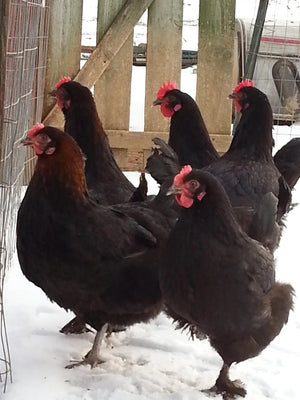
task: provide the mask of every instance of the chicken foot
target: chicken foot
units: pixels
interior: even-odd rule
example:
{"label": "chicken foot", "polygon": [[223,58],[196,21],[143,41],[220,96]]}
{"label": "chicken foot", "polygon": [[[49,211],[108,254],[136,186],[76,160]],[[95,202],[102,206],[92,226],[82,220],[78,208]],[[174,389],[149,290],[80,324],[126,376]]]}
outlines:
{"label": "chicken foot", "polygon": [[230,366],[224,363],[219,375],[214,386],[203,392],[212,393],[222,394],[223,400],[233,399],[237,396],[245,397],[247,393],[243,386],[242,382],[238,380],[231,381],[229,377],[229,368]]}
{"label": "chicken foot", "polygon": [[64,368],[70,369],[82,365],[90,365],[92,369],[93,368],[100,364],[104,362],[104,361],[100,359],[100,347],[103,339],[106,333],[108,327],[108,323],[106,323],[102,326],[101,330],[96,333],[93,344],[91,349],[86,355],[82,361],[73,363],[73,364],[68,365]]}

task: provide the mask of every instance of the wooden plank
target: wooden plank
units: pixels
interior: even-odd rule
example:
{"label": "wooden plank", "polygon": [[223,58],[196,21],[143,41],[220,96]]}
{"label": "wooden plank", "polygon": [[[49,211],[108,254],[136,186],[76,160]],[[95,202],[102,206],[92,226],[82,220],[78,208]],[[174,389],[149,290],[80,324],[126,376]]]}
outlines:
{"label": "wooden plank", "polygon": [[[40,7],[40,18],[38,26],[38,45],[36,63],[37,67],[34,71],[35,75],[33,79],[33,85],[31,99],[31,103],[30,107],[31,111],[29,116],[28,125],[29,127],[34,125],[37,121],[41,121],[43,113],[46,76],[47,70],[48,43],[49,39],[50,17],[50,8],[47,3],[46,7]],[[46,100],[51,96],[46,95]]]}
{"label": "wooden plank", "polygon": [[168,131],[169,121],[163,117],[157,108],[150,107],[155,99],[157,91],[164,81],[176,81],[179,88],[180,84],[181,64],[182,51],[181,53],[182,41],[183,0],[155,0],[148,11],[147,57],[146,81],[145,116],[145,130],[153,131],[157,130],[162,131]]}
{"label": "wooden plank", "polygon": [[[111,62],[104,75],[96,82],[94,90],[94,95],[97,108],[100,112],[100,117],[105,129],[129,129],[130,99],[132,65],[133,51],[133,30],[123,46]],[[126,2],[126,0],[98,0],[98,7],[97,34],[97,42],[103,38],[107,30]]]}
{"label": "wooden plank", "polygon": [[0,0],[0,155],[2,154],[3,126],[4,104],[5,87],[6,67],[6,51],[7,45],[8,25],[9,2],[6,0]]}
{"label": "wooden plank", "polygon": [[[152,148],[152,139],[155,137],[159,137],[167,142],[168,138],[168,132],[155,132],[151,131],[141,132],[132,132],[125,130],[109,130],[105,132],[107,132],[109,139],[110,144],[112,148],[121,148],[129,150],[143,150]],[[225,135],[219,134],[221,135],[211,135],[212,141],[218,152],[223,153],[227,150],[231,141],[231,136]]]}
{"label": "wooden plank", "polygon": [[220,155],[224,154],[228,149],[231,143],[232,137],[231,135],[217,134],[211,134],[210,137],[212,141],[214,146]]}
{"label": "wooden plank", "polygon": [[156,137],[160,137],[164,140],[168,140],[168,132],[132,132],[125,130],[108,130],[107,133],[109,138],[110,144],[112,148],[121,148],[131,150],[136,149],[134,150],[151,149],[152,145],[152,138]]}
{"label": "wooden plank", "polygon": [[[91,88],[109,66],[112,60],[122,47],[128,38],[139,19],[153,1],[154,0],[127,0],[126,3],[102,39],[98,44],[86,63],[76,76],[74,79],[80,82],[87,87]],[[50,125],[58,125],[57,121],[61,121],[61,112],[56,105],[44,119],[44,123]]]}
{"label": "wooden plank", "polygon": [[[168,132],[133,132],[113,130],[107,131],[110,143],[116,160],[120,168],[124,171],[143,171],[148,157],[151,151],[153,145],[152,138],[157,136],[167,141],[168,139]],[[231,136],[227,135],[212,135],[211,138],[218,151],[222,154],[227,151],[231,141]]]}
{"label": "wooden plank", "polygon": [[197,76],[197,95],[196,99],[202,113],[209,132],[212,134],[230,134],[232,102],[227,99],[228,95],[232,92],[233,78],[234,42],[235,20],[235,0],[200,0],[199,28],[199,42]]}
{"label": "wooden plank", "polygon": [[[44,94],[44,102],[43,117],[48,114],[55,104],[55,99],[49,96],[49,92],[53,90],[58,80],[65,76],[69,76],[72,78],[77,74],[80,68],[81,46],[82,16],[83,0],[51,0],[50,5],[50,19],[46,74]],[[61,117],[56,125],[63,126],[63,118]]]}

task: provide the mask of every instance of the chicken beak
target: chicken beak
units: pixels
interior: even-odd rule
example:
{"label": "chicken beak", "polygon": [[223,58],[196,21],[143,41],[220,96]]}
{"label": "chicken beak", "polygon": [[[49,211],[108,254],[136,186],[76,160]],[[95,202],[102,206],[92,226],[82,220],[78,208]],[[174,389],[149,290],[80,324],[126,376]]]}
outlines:
{"label": "chicken beak", "polygon": [[161,105],[162,104],[162,100],[158,98],[153,102],[152,106]]}
{"label": "chicken beak", "polygon": [[231,100],[235,99],[235,97],[236,97],[234,92],[228,95],[228,99],[232,99]]}
{"label": "chicken beak", "polygon": [[182,192],[181,188],[177,185],[173,184],[168,190],[166,194],[167,196],[175,194],[180,194]]}
{"label": "chicken beak", "polygon": [[48,93],[51,97],[56,97],[56,89],[52,90],[52,91]]}
{"label": "chicken beak", "polygon": [[27,137],[23,139],[22,139],[20,143],[24,145],[25,146],[29,146],[33,144],[32,140],[30,139],[32,138]]}

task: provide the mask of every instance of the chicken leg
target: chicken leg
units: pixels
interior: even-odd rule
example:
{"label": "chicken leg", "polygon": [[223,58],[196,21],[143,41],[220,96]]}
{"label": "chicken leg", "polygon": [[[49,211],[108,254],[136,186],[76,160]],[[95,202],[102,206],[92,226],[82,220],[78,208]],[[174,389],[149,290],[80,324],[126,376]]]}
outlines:
{"label": "chicken leg", "polygon": [[108,327],[108,323],[106,323],[102,326],[101,330],[96,333],[93,344],[91,349],[86,355],[83,360],[83,361],[73,363],[66,366],[67,369],[71,369],[78,366],[83,365],[90,365],[92,369],[93,368],[100,364],[104,362],[104,361],[100,359],[100,347],[103,339]]}

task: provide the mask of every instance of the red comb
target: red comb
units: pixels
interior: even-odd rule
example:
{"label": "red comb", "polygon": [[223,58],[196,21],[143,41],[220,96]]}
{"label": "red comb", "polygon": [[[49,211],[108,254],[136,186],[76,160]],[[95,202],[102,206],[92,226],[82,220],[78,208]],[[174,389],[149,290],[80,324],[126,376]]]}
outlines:
{"label": "red comb", "polygon": [[158,99],[162,99],[166,94],[169,91],[177,88],[177,85],[175,81],[173,82],[168,81],[167,83],[163,83],[163,84],[159,89],[157,93],[157,97]]}
{"label": "red comb", "polygon": [[71,81],[71,78],[66,76],[62,78],[61,78],[55,86],[55,89],[57,89],[63,84],[67,82]]}
{"label": "red comb", "polygon": [[246,87],[253,87],[254,85],[253,81],[249,80],[250,79],[246,79],[242,81],[235,87],[234,92],[237,93],[241,88]]}
{"label": "red comb", "polygon": [[34,136],[37,132],[44,128],[44,124],[40,123],[38,123],[35,125],[28,131],[27,136],[30,137]]}
{"label": "red comb", "polygon": [[181,170],[179,174],[177,174],[174,178],[174,184],[178,186],[182,185],[183,183],[184,178],[192,171],[192,169],[191,165],[185,165]]}

